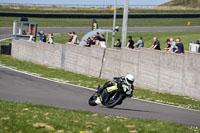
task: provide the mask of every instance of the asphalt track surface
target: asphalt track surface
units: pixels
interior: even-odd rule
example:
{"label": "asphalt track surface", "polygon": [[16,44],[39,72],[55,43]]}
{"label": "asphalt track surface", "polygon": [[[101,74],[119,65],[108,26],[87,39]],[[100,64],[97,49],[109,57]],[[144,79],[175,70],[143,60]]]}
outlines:
{"label": "asphalt track surface", "polygon": [[120,116],[132,118],[150,119],[157,120],[179,123],[190,126],[195,126],[200,127],[200,111],[186,109],[165,105],[134,99],[125,99],[122,105],[117,106],[111,109],[101,106],[97,106],[93,107],[88,105],[88,100],[90,96],[94,93],[92,90],[82,87],[66,84],[59,83],[36,77],[32,76],[22,73],[0,66],[0,99],[2,100],[20,102],[29,102],[35,104],[40,104],[45,105],[52,106],[68,110],[80,110],[103,114],[107,115]]}
{"label": "asphalt track surface", "polygon": [[[200,26],[163,26],[161,27],[128,27],[128,32],[163,32],[172,31],[170,32],[177,31],[200,31]],[[62,34],[74,31],[75,32],[88,32],[92,29],[89,27],[40,27],[39,26],[38,31],[42,30],[46,33],[62,33]],[[7,38],[12,36],[12,27],[0,27],[0,39],[2,39]],[[102,27],[102,29],[113,29],[110,27]],[[120,30],[121,32],[121,29]]]}

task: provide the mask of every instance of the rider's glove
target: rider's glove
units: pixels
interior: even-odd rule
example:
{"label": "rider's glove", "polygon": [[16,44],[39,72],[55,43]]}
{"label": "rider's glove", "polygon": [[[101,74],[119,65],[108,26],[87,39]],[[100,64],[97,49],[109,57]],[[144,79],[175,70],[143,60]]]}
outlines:
{"label": "rider's glove", "polygon": [[126,93],[128,95],[130,95],[132,91],[131,89],[129,90],[127,90]]}

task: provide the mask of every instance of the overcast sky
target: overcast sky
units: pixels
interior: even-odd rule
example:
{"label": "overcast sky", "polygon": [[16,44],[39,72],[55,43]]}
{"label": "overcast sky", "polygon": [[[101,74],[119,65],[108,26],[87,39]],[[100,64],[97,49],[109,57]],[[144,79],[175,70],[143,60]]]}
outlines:
{"label": "overcast sky", "polygon": [[[22,3],[29,4],[55,4],[53,5],[60,4],[65,4],[82,5],[113,5],[114,1],[115,0],[0,0],[0,3],[17,3],[24,4]],[[129,4],[132,5],[159,5],[166,2],[171,1],[169,0],[129,0]],[[118,5],[123,5],[124,1],[125,0],[118,0]]]}

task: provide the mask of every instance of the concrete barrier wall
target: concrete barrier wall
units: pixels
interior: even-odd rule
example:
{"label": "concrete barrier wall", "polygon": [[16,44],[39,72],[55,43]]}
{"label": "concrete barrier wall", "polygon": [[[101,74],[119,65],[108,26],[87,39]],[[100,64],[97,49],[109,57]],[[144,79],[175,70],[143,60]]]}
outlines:
{"label": "concrete barrier wall", "polygon": [[120,50],[114,49],[107,49],[105,54],[103,67],[102,78],[111,79],[116,76],[120,76],[125,75],[129,73],[133,73],[137,78],[138,71],[139,55],[139,51],[135,50],[125,49]]}
{"label": "concrete barrier wall", "polygon": [[40,64],[63,69],[77,73],[82,74],[109,79],[111,79],[116,76],[121,76],[130,73],[134,74],[136,78],[135,85],[142,88],[156,90],[156,91],[165,92],[187,96],[189,96],[193,98],[200,99],[200,54],[186,52],[184,55],[173,54],[160,51],[145,49],[136,50],[128,49],[116,50],[118,49],[105,49],[97,47],[82,47],[75,45],[65,45],[59,44],[49,45],[45,43],[41,43],[39,42],[35,43],[29,42],[22,40],[13,40],[12,47],[12,56],[19,59],[29,61]]}
{"label": "concrete barrier wall", "polygon": [[195,98],[200,99],[200,54],[196,54],[190,53],[189,52],[185,54],[184,66],[183,71],[183,93],[188,96],[191,96]]}
{"label": "concrete barrier wall", "polygon": [[164,54],[160,54],[160,69],[159,86],[159,90],[164,91],[170,92],[174,94],[183,94],[182,90],[183,86],[183,75],[184,63],[185,55],[172,54],[162,53]]}
{"label": "concrete barrier wall", "polygon": [[74,45],[66,45],[65,63],[65,65],[64,69],[77,73],[88,75],[96,77],[99,77],[99,75],[102,63],[102,59],[104,51],[104,49],[103,48],[95,47],[91,48],[87,47],[82,47]]}
{"label": "concrete barrier wall", "polygon": [[35,42],[30,42],[23,40],[13,40],[12,45],[12,56],[19,59],[32,62],[35,63],[48,66],[51,67],[60,68],[61,60],[61,55],[62,45],[59,44],[49,45],[45,43],[40,42],[34,43]]}
{"label": "concrete barrier wall", "polygon": [[160,65],[160,53],[157,51],[151,52],[153,51],[142,49],[140,51],[139,57],[138,74],[138,86],[141,86],[143,88],[157,89],[158,87],[158,81],[160,68],[159,63]]}

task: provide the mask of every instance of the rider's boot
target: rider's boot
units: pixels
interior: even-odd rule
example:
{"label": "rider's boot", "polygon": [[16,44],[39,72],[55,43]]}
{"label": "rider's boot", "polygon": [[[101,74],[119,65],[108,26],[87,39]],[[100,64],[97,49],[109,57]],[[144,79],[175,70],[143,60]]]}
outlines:
{"label": "rider's boot", "polygon": [[95,102],[97,104],[101,104],[100,96],[99,98],[98,96]]}

